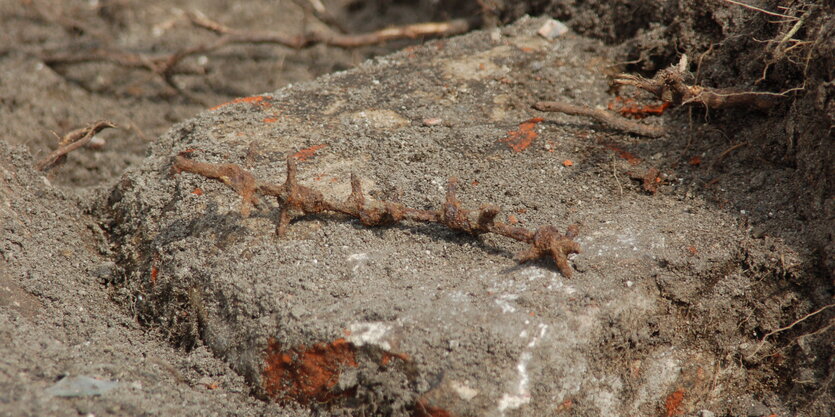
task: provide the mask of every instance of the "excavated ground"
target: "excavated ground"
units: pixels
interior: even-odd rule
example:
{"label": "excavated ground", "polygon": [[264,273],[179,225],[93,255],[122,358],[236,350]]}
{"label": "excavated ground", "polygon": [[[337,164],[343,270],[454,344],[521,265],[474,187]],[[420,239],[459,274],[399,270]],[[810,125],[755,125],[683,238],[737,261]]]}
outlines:
{"label": "excavated ground", "polygon": [[[646,123],[663,124],[670,133],[656,140],[625,134],[584,118],[534,111],[531,104],[548,99],[602,107],[613,99],[607,76],[625,69],[656,69],[676,60],[645,45],[663,33],[692,41],[687,47],[704,52],[715,33],[691,33],[642,8],[632,10],[635,26],[661,21],[669,26],[610,33],[576,6],[481,4],[484,21],[515,18],[522,12],[546,12],[564,19],[575,31],[549,41],[536,33],[548,18],[524,18],[511,26],[430,42],[362,63],[361,58],[387,52],[382,46],[349,51],[320,46],[297,52],[264,45],[227,49],[190,63],[204,66],[205,74],[177,76],[187,96],[170,91],[152,74],[99,62],[46,67],[43,52],[57,50],[107,39],[128,50],[146,50],[150,38],[162,51],[207,37],[178,22],[170,3],[68,3],[63,10],[45,1],[1,6],[6,41],[0,61],[0,120],[7,129],[0,157],[3,173],[0,191],[0,340],[0,412],[4,415],[535,415],[825,415],[832,407],[832,248],[831,137],[824,135],[832,94],[819,58],[806,68],[811,89],[774,111],[677,109]],[[461,206],[475,210],[488,202],[504,209],[499,219],[524,228],[578,225],[582,253],[570,257],[574,276],[566,279],[548,259],[518,265],[512,257],[526,245],[491,233],[474,237],[435,224],[404,223],[371,228],[340,214],[312,214],[294,217],[285,236],[275,236],[280,211],[273,199],[262,198],[249,216],[241,216],[241,197],[221,183],[172,168],[173,157],[184,150],[193,161],[238,164],[265,182],[283,183],[288,155],[298,161],[299,181],[336,201],[350,195],[350,174],[358,174],[368,199],[394,201],[419,209],[437,209],[444,200],[446,180],[458,177]],[[444,2],[451,14],[433,15],[431,4],[326,2],[327,6],[360,30],[374,30],[373,20],[402,23],[471,13],[468,2]],[[271,1],[227,11],[225,2],[181,2],[176,7],[201,11],[234,27],[282,26],[294,34],[305,24],[303,3],[287,2],[276,15]],[[104,148],[74,151],[64,165],[44,174],[29,168],[55,145],[49,129],[63,132],[97,118],[112,118],[122,129],[103,132]],[[63,377],[87,376],[119,383],[103,395],[54,396],[49,388]],[[712,4],[707,8],[728,33],[745,25],[745,11]],[[607,44],[586,35],[614,42],[630,37],[647,52],[642,65],[624,67],[624,44]],[[703,73],[720,82],[730,43],[704,59]],[[801,37],[831,37],[831,30],[812,9]],[[776,88],[792,68],[779,62],[763,87]],[[637,179],[658,168],[653,194]],[[626,1],[599,17],[617,20]],[[361,63],[356,69],[314,77]]]}

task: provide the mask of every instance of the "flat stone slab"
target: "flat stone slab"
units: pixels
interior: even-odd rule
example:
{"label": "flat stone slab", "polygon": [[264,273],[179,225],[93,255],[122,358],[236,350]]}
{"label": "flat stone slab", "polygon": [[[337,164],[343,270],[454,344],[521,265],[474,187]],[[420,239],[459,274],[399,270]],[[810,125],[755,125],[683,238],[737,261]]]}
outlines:
{"label": "flat stone slab", "polygon": [[[121,259],[131,266],[125,285],[133,291],[140,320],[162,327],[176,343],[189,348],[202,343],[247,378],[257,396],[289,405],[356,415],[466,416],[577,415],[656,415],[671,402],[683,411],[706,404],[719,358],[677,334],[688,326],[676,306],[727,303],[742,284],[727,278],[739,263],[742,232],[735,219],[695,198],[684,198],[674,178],[665,178],[660,192],[648,195],[629,175],[651,168],[650,156],[628,154],[649,140],[624,134],[579,117],[536,112],[531,103],[555,99],[581,104],[606,105],[611,52],[602,44],[570,33],[548,40],[537,33],[547,20],[526,18],[511,26],[414,47],[311,82],[218,106],[174,127],[157,141],[143,166],[128,172],[109,198]],[[562,276],[549,259],[517,264],[512,257],[526,245],[491,233],[475,237],[437,225],[406,222],[386,227],[367,227],[347,216],[320,213],[293,218],[285,237],[275,235],[280,209],[273,199],[263,198],[247,217],[241,215],[241,198],[223,183],[171,168],[174,156],[185,151],[194,162],[238,164],[262,181],[282,184],[288,156],[297,159],[299,182],[337,201],[350,196],[350,174],[357,174],[369,199],[396,201],[413,208],[436,209],[444,200],[447,179],[458,177],[461,205],[474,210],[487,203],[502,207],[502,220],[525,228],[578,225],[582,253],[572,257],[573,278]]]}

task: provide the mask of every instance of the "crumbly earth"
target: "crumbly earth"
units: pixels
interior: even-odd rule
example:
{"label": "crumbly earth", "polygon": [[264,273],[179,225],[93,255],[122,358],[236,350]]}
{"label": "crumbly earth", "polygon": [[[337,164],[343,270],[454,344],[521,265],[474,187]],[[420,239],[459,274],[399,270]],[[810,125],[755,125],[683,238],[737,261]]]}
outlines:
{"label": "crumbly earth", "polygon": [[[631,136],[583,118],[534,111],[530,104],[544,99],[603,106],[611,99],[606,76],[622,68],[624,49],[664,33],[695,50],[722,34],[693,32],[687,12],[672,21],[639,8],[627,33],[603,31],[632,2],[621,2],[595,20],[584,18],[600,5],[481,2],[485,21],[515,18],[522,12],[550,12],[578,31],[548,41],[535,33],[547,19],[524,18],[511,26],[430,43],[366,62],[353,69],[265,93],[281,85],[352,66],[381,47],[352,52],[317,46],[299,53],[263,46],[242,48],[208,57],[206,75],[178,76],[190,97],[175,95],[150,74],[101,63],[48,67],[38,55],[65,45],[65,34],[101,41],[101,32],[126,49],[142,49],[153,38],[162,50],[200,40],[193,30],[171,23],[171,3],[69,3],[65,11],[45,1],[0,6],[8,41],[0,58],[0,120],[8,129],[0,155],[0,341],[0,415],[580,415],[730,415],[826,415],[832,408],[832,248],[831,137],[822,134],[832,105],[831,84],[818,60],[808,68],[810,92],[769,114],[740,110],[704,113],[701,109],[676,109],[659,121],[671,133],[657,140]],[[351,172],[359,175],[368,198],[397,201],[414,208],[438,208],[448,177],[459,177],[462,206],[499,205],[504,219],[525,227],[578,225],[582,253],[572,257],[573,277],[567,280],[548,259],[517,265],[512,258],[525,245],[490,233],[476,238],[433,225],[407,223],[373,229],[340,215],[320,214],[295,217],[284,237],[275,236],[279,209],[265,197],[247,218],[241,215],[241,199],[227,186],[191,173],[171,171],[172,157],[185,149],[195,161],[239,164],[265,182],[282,183],[288,155],[298,156],[300,181],[335,200],[349,196]],[[54,145],[48,129],[64,132],[97,118],[111,118],[127,129],[104,132],[105,148],[74,151],[65,164],[45,175],[29,168]],[[390,1],[367,3],[325,2],[340,18],[368,31],[375,12],[400,23],[436,17],[423,2],[414,9]],[[100,396],[56,399],[45,391],[62,377],[82,375],[120,382],[117,388]],[[269,25],[271,2],[252,2],[251,8],[231,10],[227,25]],[[712,5],[705,9],[730,32],[752,24],[745,12]],[[289,1],[279,19],[293,34],[303,23],[304,9]],[[718,59],[704,58],[704,73],[717,83],[728,79],[717,70],[730,54],[719,47]],[[226,2],[194,1],[174,5],[223,17]],[[807,38],[832,36],[817,14],[809,14]],[[638,177],[659,168],[657,193],[647,193]],[[668,54],[645,55],[646,70],[670,64]],[[239,96],[251,97],[219,106],[167,128],[173,122]],[[449,1],[446,8],[467,14],[473,4]],[[790,74],[792,67],[780,60],[774,73]],[[532,139],[512,148],[507,139]],[[805,104],[809,117],[795,117]]]}

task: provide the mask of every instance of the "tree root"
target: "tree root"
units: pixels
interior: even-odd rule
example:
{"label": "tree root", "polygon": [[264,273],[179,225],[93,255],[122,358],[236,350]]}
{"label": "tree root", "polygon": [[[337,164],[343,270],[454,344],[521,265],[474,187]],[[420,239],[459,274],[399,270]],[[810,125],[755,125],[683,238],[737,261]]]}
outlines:
{"label": "tree root", "polygon": [[[745,107],[766,111],[785,98],[785,94],[778,93],[742,91],[734,88],[714,88],[686,84],[685,79],[692,78],[687,69],[688,63],[687,55],[683,55],[679,63],[660,71],[650,80],[634,74],[618,74],[613,81],[614,86],[632,86],[650,92],[663,102],[657,109],[653,107],[651,113],[659,114],[669,106],[679,106],[698,103],[709,109],[721,109],[731,107]],[[586,106],[553,101],[535,103],[534,108],[541,111],[554,112],[591,117],[615,129],[650,137],[663,136],[667,132],[663,127],[644,124],[621,117],[614,112],[597,109]]]}
{"label": "tree root", "polygon": [[296,162],[292,157],[288,158],[286,180],[282,185],[264,183],[256,179],[252,174],[235,164],[216,164],[197,162],[187,158],[188,152],[182,152],[173,159],[174,172],[189,172],[220,181],[230,187],[242,198],[241,215],[245,217],[249,215],[253,205],[258,203],[258,195],[275,197],[280,205],[279,221],[276,230],[279,236],[285,235],[293,213],[310,214],[329,212],[342,214],[358,219],[365,226],[391,225],[405,221],[441,224],[453,230],[459,230],[475,236],[486,233],[498,234],[531,245],[514,258],[521,263],[549,256],[554,261],[557,269],[569,279],[573,272],[567,259],[570,254],[580,253],[581,247],[573,239],[578,234],[578,227],[572,224],[564,235],[554,226],[547,225],[534,230],[513,226],[495,219],[501,211],[496,205],[484,205],[478,210],[463,209],[456,195],[458,180],[452,177],[448,182],[445,202],[437,210],[425,210],[410,208],[400,203],[387,201],[368,201],[364,195],[359,178],[351,176],[351,195],[344,201],[330,201],[321,193],[308,187],[298,184]]}
{"label": "tree root", "polygon": [[689,85],[684,81],[691,77],[687,69],[688,63],[687,55],[683,55],[679,63],[660,71],[650,80],[637,75],[627,74],[620,74],[614,78],[613,83],[617,86],[627,85],[636,87],[651,93],[664,102],[668,102],[675,106],[696,103],[702,104],[709,109],[721,109],[731,107],[750,107],[764,112],[780,102],[785,96],[779,93],[743,91],[732,88],[713,88],[696,85]]}
{"label": "tree root", "polygon": [[621,117],[612,112],[604,110],[596,109],[587,106],[575,105],[563,102],[549,101],[547,102],[537,102],[533,107],[538,110],[548,112],[558,112],[573,115],[587,116],[595,119],[605,124],[614,128],[644,136],[655,137],[664,135],[667,131],[661,126],[654,126],[641,123]]}

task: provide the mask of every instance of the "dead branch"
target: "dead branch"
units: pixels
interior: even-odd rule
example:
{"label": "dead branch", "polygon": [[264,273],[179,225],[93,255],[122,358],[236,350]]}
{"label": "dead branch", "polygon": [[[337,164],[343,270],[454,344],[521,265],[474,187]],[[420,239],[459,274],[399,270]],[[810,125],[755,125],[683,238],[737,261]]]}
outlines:
{"label": "dead branch", "polygon": [[637,75],[627,74],[620,74],[612,81],[616,85],[629,85],[648,91],[664,102],[669,102],[676,106],[693,103],[699,103],[710,109],[718,109],[741,106],[766,111],[786,96],[776,93],[743,91],[731,88],[713,88],[696,85],[689,85],[684,81],[691,76],[687,70],[687,58],[685,54],[679,63],[671,66],[658,72],[652,79],[647,79]]}
{"label": "dead branch", "polygon": [[569,104],[562,102],[550,101],[548,102],[537,102],[533,107],[538,110],[546,112],[558,112],[573,115],[577,115],[590,117],[616,129],[630,132],[644,136],[655,137],[664,135],[666,131],[663,127],[649,125],[626,119],[608,111],[593,108],[586,106]]}
{"label": "dead branch", "polygon": [[445,201],[438,210],[413,209],[397,202],[369,200],[364,196],[360,181],[355,175],[351,177],[352,194],[344,201],[330,201],[320,192],[299,184],[297,180],[297,166],[294,158],[288,157],[286,180],[281,185],[262,182],[242,168],[233,164],[216,164],[197,162],[187,158],[188,152],[182,152],[174,158],[173,165],[175,172],[189,172],[220,181],[232,188],[242,198],[241,215],[248,216],[252,205],[258,202],[256,194],[275,197],[280,205],[279,220],[276,231],[279,236],[285,235],[293,213],[314,214],[329,212],[342,214],[358,219],[365,226],[389,225],[405,221],[441,224],[453,230],[458,230],[473,235],[492,233],[504,236],[531,245],[515,257],[519,263],[546,257],[553,259],[557,268],[565,277],[570,278],[573,272],[568,262],[568,255],[581,252],[579,244],[572,239],[579,233],[577,226],[570,226],[564,235],[555,226],[543,226],[535,230],[517,227],[495,220],[501,210],[493,205],[484,205],[478,210],[463,209],[456,195],[458,181],[454,178],[449,179]]}
{"label": "dead branch", "polygon": [[253,31],[234,29],[225,26],[204,16],[188,12],[186,16],[193,25],[212,31],[223,36],[217,39],[215,49],[231,44],[277,44],[295,49],[299,49],[319,44],[344,48],[353,48],[374,45],[397,39],[414,39],[419,37],[436,36],[446,36],[463,33],[469,30],[472,26],[467,19],[456,19],[445,22],[428,22],[392,27],[363,34],[346,34],[319,32],[312,32],[304,35],[288,36],[277,32],[267,31]]}
{"label": "dead branch", "polygon": [[390,40],[437,36],[446,36],[463,33],[471,29],[473,25],[467,19],[457,19],[446,22],[432,22],[393,27],[363,34],[346,34],[315,32],[303,35],[291,36],[277,32],[240,30],[227,27],[198,13],[186,13],[185,15],[193,26],[212,31],[220,36],[210,42],[192,46],[165,55],[156,55],[99,49],[88,50],[79,53],[43,54],[42,59],[46,65],[61,65],[88,62],[107,62],[122,66],[150,71],[158,76],[169,86],[178,92],[183,93],[173,80],[173,75],[196,72],[177,67],[185,59],[192,56],[206,54],[228,46],[239,45],[274,44],[295,49],[300,49],[319,44],[344,48],[353,48],[379,44]]}
{"label": "dead branch", "polygon": [[40,171],[45,171],[58,165],[65,160],[67,154],[87,144],[102,130],[108,128],[115,128],[117,127],[113,122],[105,120],[99,120],[85,127],[70,132],[66,134],[60,139],[58,148],[41,160],[35,164],[35,168]]}

